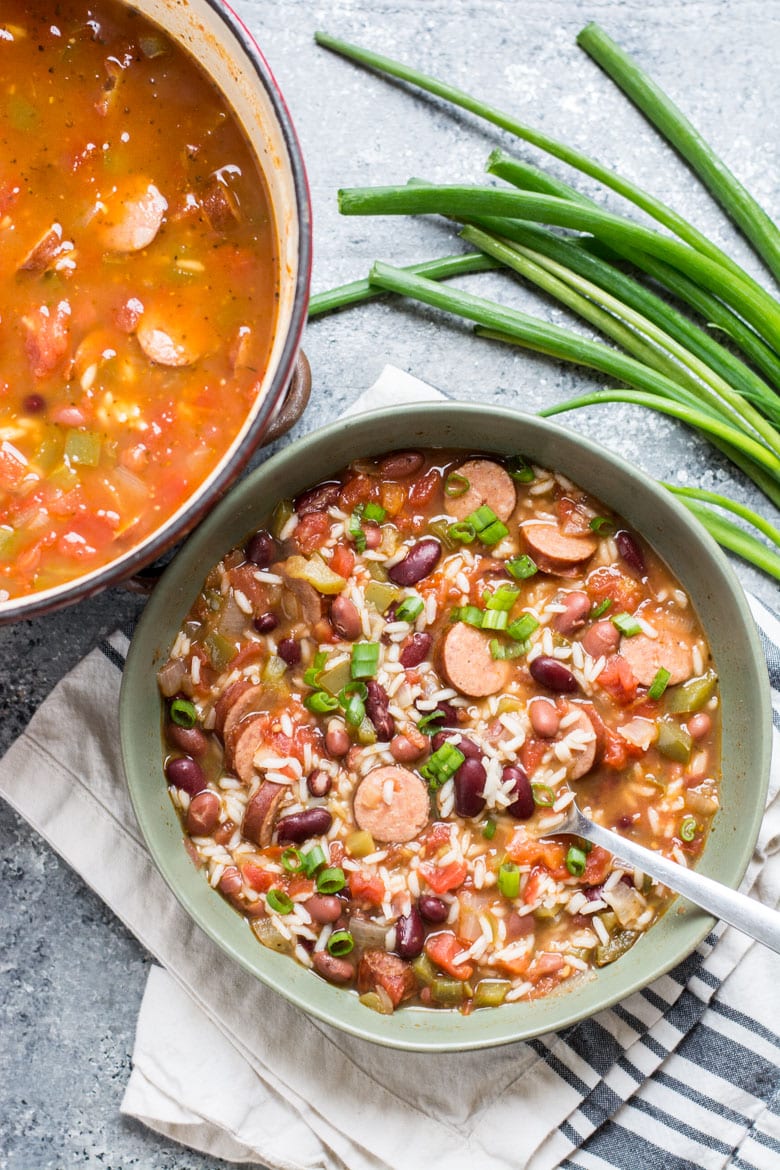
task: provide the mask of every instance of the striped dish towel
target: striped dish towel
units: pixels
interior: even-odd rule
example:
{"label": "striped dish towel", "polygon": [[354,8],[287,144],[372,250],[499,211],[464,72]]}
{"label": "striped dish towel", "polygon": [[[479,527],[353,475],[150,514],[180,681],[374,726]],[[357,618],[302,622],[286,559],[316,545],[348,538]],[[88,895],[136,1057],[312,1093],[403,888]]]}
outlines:
{"label": "striped dish towel", "polygon": [[[122,1108],[154,1129],[217,1158],[285,1170],[403,1170],[425,1165],[453,1170],[697,1170],[775,1170],[780,1164],[780,1040],[778,1033],[780,957],[720,925],[677,969],[615,1007],[563,1032],[485,1052],[435,1055],[389,1051],[347,1036],[309,1018],[234,965],[193,925],[167,889],[145,850],[125,790],[118,747],[117,698],[129,631],[114,635],[60,683],[0,763],[0,791],[110,906],[162,965],[152,969],[139,1016],[132,1071]],[[766,816],[744,887],[770,906],[780,902],[780,620],[754,599],[750,605],[763,639],[773,690],[773,768]],[[434,391],[390,368],[355,408],[436,396]],[[85,730],[74,743],[73,725]]]}

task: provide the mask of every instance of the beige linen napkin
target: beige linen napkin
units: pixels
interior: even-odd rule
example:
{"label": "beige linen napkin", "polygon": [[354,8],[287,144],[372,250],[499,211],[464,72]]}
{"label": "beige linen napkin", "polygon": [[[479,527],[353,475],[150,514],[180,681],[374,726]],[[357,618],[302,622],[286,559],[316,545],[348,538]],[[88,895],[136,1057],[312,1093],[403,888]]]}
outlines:
{"label": "beige linen napkin", "polygon": [[[304,1015],[230,961],[188,918],[157,872],[140,837],[123,780],[118,744],[117,701],[126,637],[118,633],[61,681],[0,764],[0,792],[86,880],[163,966],[151,970],[139,1017],[132,1071],[121,1109],[157,1131],[217,1158],[287,1170],[398,1170],[427,1165],[455,1170],[549,1170],[610,1132],[611,1147],[567,1166],[647,1166],[644,1127],[653,1114],[663,1114],[652,1139],[654,1150],[670,1148],[666,1117],[680,1124],[669,1130],[688,1164],[725,1168],[750,1143],[760,1151],[780,1137],[766,1093],[734,1086],[708,1069],[708,1055],[695,1056],[695,1037],[703,1027],[731,1046],[734,1028],[746,1029],[755,1050],[749,1058],[768,1062],[773,1046],[773,995],[780,979],[780,962],[729,928],[715,933],[683,965],[640,994],[568,1032],[485,1052],[450,1055],[411,1054],[388,1050],[348,1037]],[[771,802],[745,889],[757,882],[763,900],[775,905],[780,894],[780,805],[776,751]],[[431,388],[389,367],[352,410],[438,397]],[[669,1087],[670,1080],[682,1083],[696,1060],[708,1105]],[[754,609],[767,637],[780,645],[780,633],[767,610]]]}

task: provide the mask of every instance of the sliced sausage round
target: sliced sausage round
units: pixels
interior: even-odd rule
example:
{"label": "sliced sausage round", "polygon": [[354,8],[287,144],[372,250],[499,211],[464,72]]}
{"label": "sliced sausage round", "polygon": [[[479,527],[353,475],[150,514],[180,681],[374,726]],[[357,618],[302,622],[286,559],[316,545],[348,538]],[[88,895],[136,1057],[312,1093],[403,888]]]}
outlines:
{"label": "sliced sausage round", "polygon": [[[268,728],[268,717],[264,713],[247,718],[239,723],[232,732],[226,745],[226,761],[244,784],[250,784],[259,769],[254,761],[256,754],[263,744]],[[269,749],[270,754],[279,755],[274,750]]]}
{"label": "sliced sausage round", "polygon": [[242,824],[242,835],[262,849],[271,845],[276,811],[285,791],[283,786],[264,781],[248,803],[245,812]]}
{"label": "sliced sausage round", "polygon": [[619,653],[628,663],[636,680],[640,685],[650,687],[659,668],[665,668],[670,674],[669,685],[677,685],[693,675],[693,660],[689,634],[686,622],[676,622],[667,615],[659,613],[649,614],[643,612],[642,616],[658,633],[658,638],[652,638],[643,633],[629,637],[623,636],[620,641]]}
{"label": "sliced sausage round", "polygon": [[225,720],[233,704],[253,685],[248,679],[242,678],[230,685],[220,696],[214,707],[215,719],[214,729],[217,733],[223,734]]}
{"label": "sliced sausage round", "polygon": [[373,990],[380,985],[387,993],[396,1008],[403,1000],[413,995],[416,987],[416,979],[410,965],[399,957],[380,950],[373,950],[364,952],[358,967],[358,990],[361,995]]}
{"label": "sliced sausage round", "polygon": [[476,459],[468,461],[456,469],[453,474],[463,477],[470,485],[462,495],[446,498],[445,506],[448,513],[458,519],[464,519],[481,506],[487,505],[501,521],[506,521],[512,513],[516,505],[516,492],[513,481],[504,468],[494,461],[485,459]]}
{"label": "sliced sausage round", "polygon": [[104,199],[96,220],[100,241],[107,250],[118,252],[129,252],[141,250],[150,244],[159,231],[168,205],[165,198],[153,183],[140,176],[132,176],[109,197]]}
{"label": "sliced sausage round", "polygon": [[192,343],[185,328],[173,322],[166,323],[144,316],[139,323],[136,332],[137,341],[147,358],[158,365],[175,368],[194,364],[200,356],[200,349]]}
{"label": "sliced sausage round", "polygon": [[404,843],[417,837],[429,820],[430,803],[426,787],[418,776],[403,768],[395,766],[383,766],[368,773],[356,790],[354,800],[354,815],[359,828],[370,833],[375,840],[384,843],[393,842]]}
{"label": "sliced sausage round", "polygon": [[441,663],[443,672],[450,685],[465,695],[476,698],[484,697],[500,692],[507,685],[511,671],[511,664],[505,660],[496,660],[491,657],[488,637],[478,629],[460,622],[451,626],[443,640],[441,651]]}
{"label": "sliced sausage round", "polygon": [[579,567],[593,555],[599,542],[595,536],[569,536],[563,533],[558,525],[553,523],[532,521],[521,525],[521,531],[527,547],[537,565],[542,571],[559,576],[575,576],[579,571]]}
{"label": "sliced sausage round", "polygon": [[265,686],[252,684],[250,686],[240,691],[235,700],[228,708],[223,720],[222,729],[223,741],[228,753],[232,752],[232,745],[231,740],[234,730],[246,716],[263,711],[268,699]]}

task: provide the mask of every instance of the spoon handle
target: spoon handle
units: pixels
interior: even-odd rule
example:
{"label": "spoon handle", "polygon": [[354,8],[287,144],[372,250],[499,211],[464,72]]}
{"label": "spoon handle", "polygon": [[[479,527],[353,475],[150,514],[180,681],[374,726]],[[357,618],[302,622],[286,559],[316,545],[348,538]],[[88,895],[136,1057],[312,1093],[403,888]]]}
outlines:
{"label": "spoon handle", "polygon": [[607,849],[618,858],[637,868],[710,913],[780,954],[780,912],[765,906],[759,902],[693,870],[687,868],[596,824],[577,809],[577,827],[570,830],[590,841]]}

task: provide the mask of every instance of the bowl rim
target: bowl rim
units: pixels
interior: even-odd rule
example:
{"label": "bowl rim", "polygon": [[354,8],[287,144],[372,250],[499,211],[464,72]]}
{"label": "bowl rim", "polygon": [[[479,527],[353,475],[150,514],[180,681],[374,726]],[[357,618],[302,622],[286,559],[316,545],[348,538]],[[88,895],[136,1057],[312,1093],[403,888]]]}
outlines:
{"label": "bowl rim", "polygon": [[[275,375],[262,399],[252,422],[230,460],[205,484],[201,484],[188,503],[143,541],[112,561],[90,572],[46,589],[0,602],[0,625],[57,611],[120,583],[153,562],[201,521],[249,462],[291,381],[307,318],[313,258],[311,194],[301,146],[283,94],[255,38],[244,23],[225,0],[202,0],[240,44],[258,83],[268,95],[286,148],[295,194],[295,211],[298,230],[298,264],[294,297],[286,336]],[[187,45],[181,48],[200,68],[204,67]]]}
{"label": "bowl rim", "polygon": [[[293,465],[306,466],[306,451],[331,447],[333,472],[345,464],[345,429],[365,432],[374,427],[399,423],[397,409],[385,408],[337,420],[302,437],[260,465],[229,494],[194,533],[166,571],[140,619],[128,651],[120,693],[120,729],[122,756],[130,797],[145,843],[165,882],[193,922],[231,959],[304,1012],[350,1035],[384,1046],[409,1051],[458,1052],[500,1046],[576,1025],[647,987],[690,955],[710,931],[716,920],[677,897],[670,903],[661,922],[688,906],[686,918],[674,921],[685,934],[678,949],[660,964],[648,953],[650,974],[638,974],[608,991],[603,986],[595,1004],[584,1011],[566,1009],[579,998],[574,991],[563,991],[536,1002],[552,1018],[539,1027],[507,1028],[495,1035],[440,1035],[438,1026],[429,1036],[419,1027],[393,1034],[386,1024],[401,1015],[427,1019],[474,1020],[486,1014],[478,1012],[469,1017],[447,1011],[411,1008],[387,1018],[367,1011],[358,1024],[340,1018],[338,1007],[345,990],[323,984],[338,996],[324,1005],[309,1002],[306,983],[302,992],[289,980],[261,970],[197,913],[195,894],[179,885],[164,842],[158,841],[159,826],[145,802],[143,778],[135,774],[132,757],[135,728],[131,714],[132,694],[154,670],[144,655],[143,639],[157,640],[170,594],[181,581],[197,594],[201,577],[193,578],[191,564],[211,566],[213,536],[247,496],[262,499],[262,485]],[[427,421],[430,414],[447,412],[499,426],[503,420],[515,427],[519,423],[586,452],[632,478],[664,510],[671,514],[693,544],[707,554],[741,619],[749,667],[752,702],[760,725],[771,719],[771,695],[760,642],[742,587],[721,549],[684,506],[654,480],[620,456],[559,423],[492,404],[474,404],[449,400],[423,402],[403,407],[406,429]],[[760,760],[755,797],[741,822],[740,847],[730,853],[727,883],[736,888],[748,867],[763,817],[769,780],[770,743],[761,736],[754,746]],[[374,453],[415,445],[404,435],[405,441],[380,447]],[[304,469],[299,475],[301,491],[312,482]],[[349,439],[349,451],[354,454],[361,441]],[[503,1005],[499,1012],[510,1012],[515,1005]],[[237,542],[233,539],[222,549],[225,553]],[[180,623],[191,603],[178,615]],[[646,942],[651,930],[635,944]],[[418,446],[437,446],[420,440]]]}

